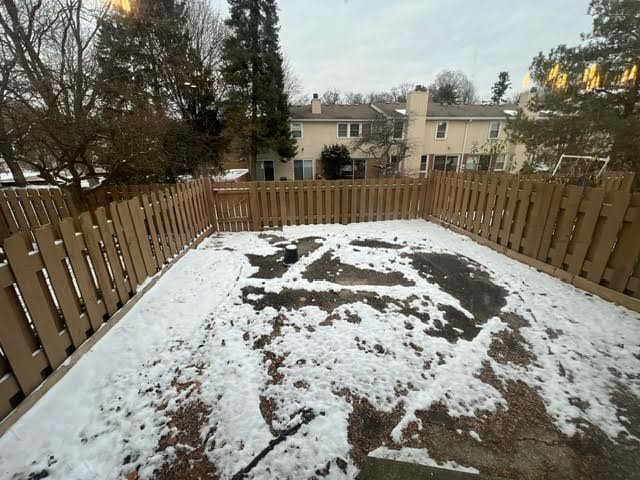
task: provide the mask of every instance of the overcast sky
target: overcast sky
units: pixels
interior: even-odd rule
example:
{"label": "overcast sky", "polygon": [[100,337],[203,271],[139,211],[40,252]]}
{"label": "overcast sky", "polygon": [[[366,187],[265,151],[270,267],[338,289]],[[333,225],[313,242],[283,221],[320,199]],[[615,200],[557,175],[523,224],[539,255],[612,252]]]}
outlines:
{"label": "overcast sky", "polygon": [[[402,82],[429,84],[437,72],[446,68],[461,69],[473,79],[481,97],[488,97],[490,88],[501,70],[510,72],[514,88],[519,89],[533,56],[561,43],[574,44],[579,43],[579,34],[590,30],[591,18],[586,14],[589,0],[279,0],[282,50],[303,83],[303,90],[309,94],[335,88],[344,91],[368,92],[388,89]],[[225,0],[218,0],[226,9]]]}

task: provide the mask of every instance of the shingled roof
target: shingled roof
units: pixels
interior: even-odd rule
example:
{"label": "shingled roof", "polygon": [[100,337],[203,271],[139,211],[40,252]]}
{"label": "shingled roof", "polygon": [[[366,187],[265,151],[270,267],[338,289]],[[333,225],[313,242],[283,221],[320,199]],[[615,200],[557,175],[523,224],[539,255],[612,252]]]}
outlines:
{"label": "shingled roof", "polygon": [[[375,120],[381,111],[387,116],[404,117],[406,110],[406,103],[375,103],[374,106],[368,104],[352,105],[322,105],[320,114],[311,114],[311,105],[290,106],[290,117],[294,120]],[[427,109],[427,117],[442,118],[503,118],[508,116],[504,110],[517,110],[517,105],[508,105],[462,104],[452,105],[429,101]]]}
{"label": "shingled roof", "polygon": [[321,105],[321,114],[312,114],[311,109],[311,105],[290,106],[290,115],[293,120],[301,119],[330,120],[374,120],[379,115],[371,106],[366,104],[356,105]]}

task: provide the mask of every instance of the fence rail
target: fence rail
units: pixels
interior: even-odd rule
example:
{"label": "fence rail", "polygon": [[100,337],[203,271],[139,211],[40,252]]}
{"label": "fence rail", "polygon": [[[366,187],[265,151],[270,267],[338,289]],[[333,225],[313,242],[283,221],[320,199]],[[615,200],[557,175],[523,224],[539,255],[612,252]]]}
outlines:
{"label": "fence rail", "polygon": [[0,204],[4,216],[10,210],[10,235],[2,242],[6,259],[0,266],[0,420],[8,414],[74,352],[97,332],[132,298],[142,284],[176,258],[185,248],[211,231],[254,231],[288,225],[364,222],[399,219],[434,218],[475,236],[480,241],[517,253],[523,260],[532,259],[583,279],[582,287],[611,299],[591,285],[637,303],[640,293],[640,193],[525,180],[516,176],[436,173],[428,178],[410,178],[332,181],[212,183],[202,179],[175,185],[107,189],[95,194],[91,210],[75,216],[71,205],[59,191],[3,191]]}
{"label": "fence rail", "polygon": [[434,200],[432,207],[432,216],[509,249],[586,279],[591,282],[640,299],[640,193],[548,183],[522,181],[516,177],[494,176],[468,176],[452,174],[436,174],[433,178]]}
{"label": "fence rail", "polygon": [[16,233],[22,234],[25,239],[35,240],[31,234],[32,230],[38,227],[49,224],[57,225],[64,218],[77,215],[76,209],[68,193],[64,192],[57,188],[38,188],[10,189],[0,189],[0,243],[7,237]]}
{"label": "fence rail", "polygon": [[209,214],[210,185],[202,179],[108,204],[108,208],[99,207],[92,213],[88,212],[33,229],[34,245],[20,232],[5,239],[4,244],[7,262],[0,264],[0,374],[0,420],[8,414],[75,350],[102,327],[104,323],[135,294],[140,285],[158,272],[187,246],[206,233],[211,225]]}
{"label": "fence rail", "polygon": [[383,220],[423,218],[427,212],[428,180],[419,178],[383,178],[362,180],[270,182],[217,183],[213,185],[215,217],[219,231],[243,231],[291,225],[342,223],[351,223]]}

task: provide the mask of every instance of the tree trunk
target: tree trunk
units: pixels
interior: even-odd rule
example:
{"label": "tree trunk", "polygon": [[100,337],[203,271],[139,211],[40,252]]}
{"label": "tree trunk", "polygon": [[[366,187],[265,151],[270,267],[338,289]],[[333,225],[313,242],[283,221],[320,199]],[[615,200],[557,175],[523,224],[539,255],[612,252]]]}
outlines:
{"label": "tree trunk", "polygon": [[15,157],[15,152],[13,146],[7,138],[6,131],[2,122],[0,122],[0,155],[6,162],[13,176],[16,186],[21,187],[26,187],[27,183],[21,168]]}

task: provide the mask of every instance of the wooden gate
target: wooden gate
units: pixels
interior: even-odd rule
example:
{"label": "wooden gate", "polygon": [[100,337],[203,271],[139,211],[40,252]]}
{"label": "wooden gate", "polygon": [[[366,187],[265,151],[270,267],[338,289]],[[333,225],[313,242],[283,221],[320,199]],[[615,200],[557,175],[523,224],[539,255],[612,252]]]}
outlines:
{"label": "wooden gate", "polygon": [[229,232],[248,231],[252,230],[252,217],[250,207],[250,187],[249,182],[237,182],[235,183],[217,183],[213,184],[213,216],[215,224],[217,230]]}

